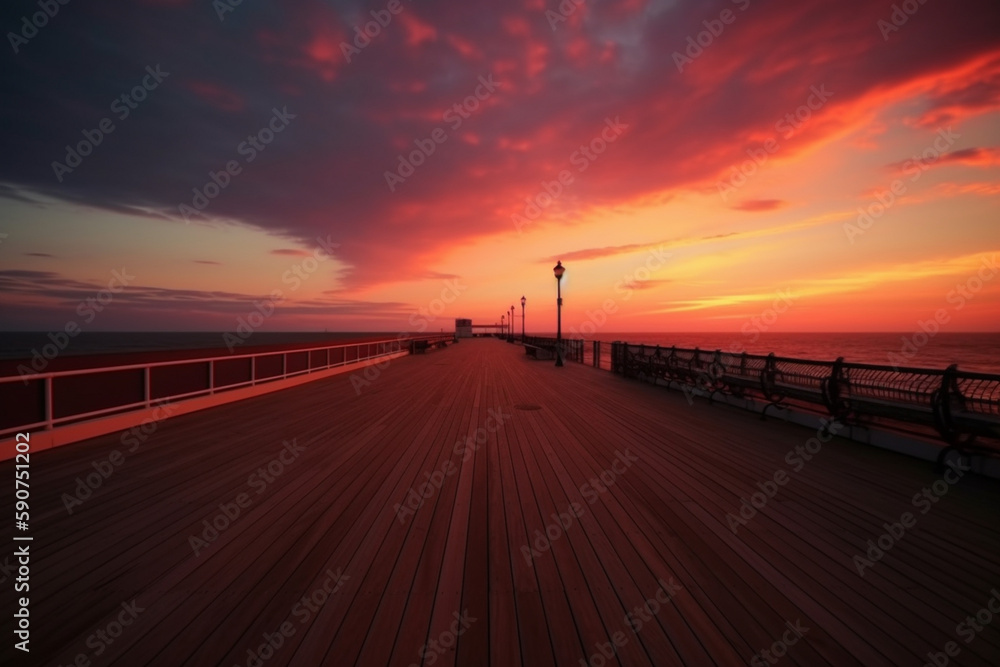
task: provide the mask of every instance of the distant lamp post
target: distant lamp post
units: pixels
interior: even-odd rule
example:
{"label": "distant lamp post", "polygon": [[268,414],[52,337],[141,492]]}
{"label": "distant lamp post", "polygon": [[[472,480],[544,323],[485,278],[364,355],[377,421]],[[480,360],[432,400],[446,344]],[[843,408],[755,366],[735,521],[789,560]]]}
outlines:
{"label": "distant lamp post", "polygon": [[561,325],[561,308],[562,304],[561,291],[561,279],[566,269],[562,266],[561,261],[557,261],[557,265],[553,269],[554,274],[557,281],[557,346],[555,367],[563,367],[562,352]]}
{"label": "distant lamp post", "polygon": [[505,315],[501,315],[501,336],[506,329],[505,319]]}
{"label": "distant lamp post", "polygon": [[510,308],[510,317],[508,321],[509,327],[509,332],[508,341],[512,343],[514,339],[513,332],[513,325],[515,309],[514,304]]}
{"label": "distant lamp post", "polygon": [[525,336],[525,308],[526,300],[525,296],[522,296],[520,301],[522,309],[522,343],[524,342]]}

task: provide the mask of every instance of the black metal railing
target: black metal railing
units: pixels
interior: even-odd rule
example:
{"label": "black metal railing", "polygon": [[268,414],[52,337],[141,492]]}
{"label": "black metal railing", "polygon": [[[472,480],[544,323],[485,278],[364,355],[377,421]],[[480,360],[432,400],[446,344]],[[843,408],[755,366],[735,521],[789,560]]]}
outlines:
{"label": "black metal railing", "polygon": [[[704,392],[711,400],[717,393],[763,399],[766,403],[761,416],[766,416],[768,409],[792,404],[821,411],[844,423],[886,422],[924,425],[949,445],[963,451],[1000,452],[1000,375],[959,370],[956,364],[944,370],[910,368],[845,362],[841,357],[833,362],[748,354],[728,354],[718,351],[642,345],[614,342],[611,346],[611,371],[620,375]],[[989,445],[973,444],[978,439],[986,439]]]}
{"label": "black metal railing", "polygon": [[[584,341],[581,339],[564,339],[562,341],[562,356],[564,361],[574,361],[580,363],[584,363]],[[558,342],[556,338],[548,337],[526,336],[523,340],[524,345],[537,347],[549,350],[555,353],[557,348]]]}

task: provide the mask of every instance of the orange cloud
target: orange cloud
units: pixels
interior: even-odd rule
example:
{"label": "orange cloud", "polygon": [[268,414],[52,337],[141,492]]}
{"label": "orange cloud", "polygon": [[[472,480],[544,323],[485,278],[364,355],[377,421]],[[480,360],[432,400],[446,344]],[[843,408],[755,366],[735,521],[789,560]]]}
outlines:
{"label": "orange cloud", "polygon": [[772,211],[787,206],[788,202],[777,199],[761,199],[759,200],[746,200],[741,202],[733,207],[738,210],[750,212],[755,212]]}

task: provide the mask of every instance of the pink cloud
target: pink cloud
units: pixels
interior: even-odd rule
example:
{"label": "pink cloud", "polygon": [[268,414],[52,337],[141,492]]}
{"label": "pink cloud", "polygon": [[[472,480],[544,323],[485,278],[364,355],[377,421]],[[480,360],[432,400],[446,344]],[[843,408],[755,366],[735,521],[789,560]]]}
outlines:
{"label": "pink cloud", "polygon": [[437,40],[437,29],[430,24],[423,21],[414,14],[413,10],[408,10],[399,15],[399,19],[405,27],[407,35],[406,41],[407,45],[414,47],[419,46],[425,42]]}

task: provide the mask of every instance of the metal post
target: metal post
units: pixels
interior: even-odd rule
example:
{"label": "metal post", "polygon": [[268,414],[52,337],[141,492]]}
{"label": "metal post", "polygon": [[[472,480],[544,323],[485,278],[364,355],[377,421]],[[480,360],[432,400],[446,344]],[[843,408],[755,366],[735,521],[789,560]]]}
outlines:
{"label": "metal post", "polygon": [[521,302],[522,308],[522,343],[524,342],[525,334],[525,300],[522,296],[522,304]]}
{"label": "metal post", "polygon": [[562,304],[561,291],[561,280],[557,279],[557,351],[556,349],[557,357],[555,365],[559,367],[563,366],[563,360],[561,330],[561,308]]}
{"label": "metal post", "polygon": [[53,406],[52,383],[53,378],[50,376],[45,378],[43,382],[45,408],[46,430],[52,430],[54,417],[53,412]]}
{"label": "metal post", "polygon": [[146,408],[150,408],[150,398],[151,394],[150,379],[151,370],[149,366],[145,366],[143,370],[144,380],[144,403]]}

